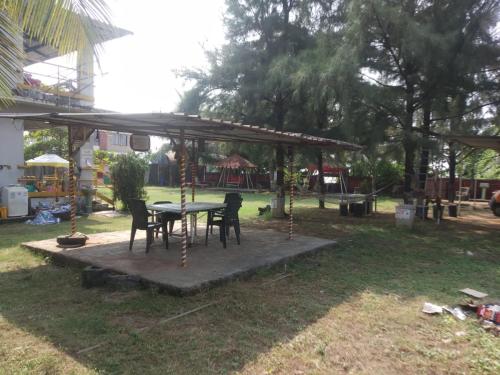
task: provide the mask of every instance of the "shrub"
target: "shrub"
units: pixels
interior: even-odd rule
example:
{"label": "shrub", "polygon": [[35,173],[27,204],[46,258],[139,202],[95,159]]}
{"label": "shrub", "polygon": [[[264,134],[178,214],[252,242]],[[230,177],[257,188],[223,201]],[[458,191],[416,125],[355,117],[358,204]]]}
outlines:
{"label": "shrub", "polygon": [[398,184],[402,181],[403,177],[403,169],[401,165],[388,161],[382,160],[377,162],[376,169],[376,184],[377,190],[390,184]]}
{"label": "shrub", "polygon": [[133,153],[128,153],[130,154],[118,155],[110,168],[113,188],[113,198],[121,200],[124,210],[128,210],[128,205],[127,203],[129,199],[144,199],[147,195],[144,188],[145,182],[145,175],[148,168],[147,162]]}

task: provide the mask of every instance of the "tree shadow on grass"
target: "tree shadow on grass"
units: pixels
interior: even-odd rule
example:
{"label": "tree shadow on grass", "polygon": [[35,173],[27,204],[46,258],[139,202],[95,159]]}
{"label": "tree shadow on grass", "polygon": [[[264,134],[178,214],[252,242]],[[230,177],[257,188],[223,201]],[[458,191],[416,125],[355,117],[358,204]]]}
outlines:
{"label": "tree shadow on grass", "polygon": [[[432,223],[418,223],[413,230],[396,228],[384,214],[370,219],[335,218],[338,213],[331,211],[299,213],[297,232],[322,237],[340,237],[338,245],[313,256],[292,262],[286,267],[290,277],[278,280],[283,267],[263,271],[248,280],[234,282],[191,297],[181,298],[157,294],[154,290],[132,291],[115,291],[107,289],[81,289],[78,269],[57,267],[47,264],[0,273],[0,282],[2,286],[1,313],[8,323],[50,342],[88,368],[111,373],[222,373],[241,370],[272,350],[289,341],[323,319],[330,311],[368,292],[377,295],[397,295],[402,301],[425,297],[444,304],[456,302],[458,289],[469,287],[492,292],[491,285],[498,284],[498,232],[478,232],[476,226],[445,222],[438,227]],[[217,303],[202,310],[164,324],[156,325],[158,321],[211,302]],[[393,369],[412,370],[403,363],[395,362]],[[78,354],[79,350],[101,344],[97,349]],[[143,332],[138,332],[145,327],[154,327]]]}

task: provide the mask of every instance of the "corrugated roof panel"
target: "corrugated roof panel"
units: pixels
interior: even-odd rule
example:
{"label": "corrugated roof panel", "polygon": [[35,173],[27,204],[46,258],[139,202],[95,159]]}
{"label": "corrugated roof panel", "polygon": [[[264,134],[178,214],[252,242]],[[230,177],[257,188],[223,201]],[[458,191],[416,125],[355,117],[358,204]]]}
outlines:
{"label": "corrugated roof panel", "polygon": [[96,129],[112,130],[129,133],[153,135],[178,138],[182,129],[186,139],[204,139],[210,141],[233,141],[304,146],[314,146],[333,149],[360,150],[361,146],[337,140],[298,133],[279,131],[267,128],[215,119],[205,119],[195,115],[156,113],[135,114],[113,113],[42,113],[40,114],[1,114],[0,117],[25,119],[25,129],[45,128],[53,126],[81,126]]}

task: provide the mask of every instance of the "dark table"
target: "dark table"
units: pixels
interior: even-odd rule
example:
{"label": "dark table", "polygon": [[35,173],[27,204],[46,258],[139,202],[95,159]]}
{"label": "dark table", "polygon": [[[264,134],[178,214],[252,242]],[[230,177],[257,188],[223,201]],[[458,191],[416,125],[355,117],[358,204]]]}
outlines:
{"label": "dark table", "polygon": [[[191,216],[190,224],[191,238],[191,243],[193,243],[196,235],[196,215],[201,212],[207,212],[226,208],[226,203],[197,202],[186,202],[186,213]],[[149,210],[161,213],[163,212],[168,213],[181,214],[181,203],[169,203],[167,204],[151,204],[146,206]]]}

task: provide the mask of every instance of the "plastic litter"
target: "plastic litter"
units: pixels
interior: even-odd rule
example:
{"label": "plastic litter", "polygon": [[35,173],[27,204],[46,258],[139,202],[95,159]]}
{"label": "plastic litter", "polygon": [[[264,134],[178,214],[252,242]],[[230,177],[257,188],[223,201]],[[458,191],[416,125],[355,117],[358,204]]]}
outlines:
{"label": "plastic litter", "polygon": [[60,222],[60,219],[55,217],[51,212],[47,211],[39,211],[35,218],[31,220],[28,220],[24,223],[28,224],[35,225],[41,225],[56,224]]}
{"label": "plastic litter", "polygon": [[443,308],[440,306],[427,302],[425,302],[423,307],[422,312],[429,314],[440,314],[443,312]]}
{"label": "plastic litter", "polygon": [[466,318],[466,316],[460,307],[450,308],[449,308],[445,306],[443,309],[451,314],[456,318],[460,320],[465,320]]}
{"label": "plastic litter", "polygon": [[68,212],[70,212],[71,208],[72,207],[68,204],[64,204],[66,205],[61,205],[61,206],[52,210],[48,210],[53,214],[62,214]]}
{"label": "plastic litter", "polygon": [[470,288],[466,288],[461,290],[459,290],[463,293],[472,297],[479,299],[480,299],[485,297],[489,295],[487,294]]}

